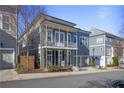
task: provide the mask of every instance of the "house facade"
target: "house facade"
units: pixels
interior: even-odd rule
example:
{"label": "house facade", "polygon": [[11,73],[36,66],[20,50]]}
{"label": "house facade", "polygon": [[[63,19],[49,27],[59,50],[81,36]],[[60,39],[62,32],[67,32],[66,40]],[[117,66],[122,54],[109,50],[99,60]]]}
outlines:
{"label": "house facade", "polygon": [[[29,46],[29,55],[35,55],[35,58],[36,64],[39,64],[39,67],[43,69],[46,68],[48,68],[48,66],[60,65],[61,66],[84,66],[89,62],[83,62],[85,61],[83,60],[88,61],[89,55],[89,33],[88,31],[84,31],[78,28],[74,28],[76,24],[57,18],[48,15],[40,14],[35,20],[33,24],[34,24],[30,29],[30,38],[28,48]],[[26,41],[25,39],[27,36],[25,32],[20,38],[19,43],[20,41],[20,47],[22,51],[20,51],[20,55],[26,55]]]}
{"label": "house facade", "polygon": [[14,6],[0,6],[0,69],[7,69],[14,68],[16,63],[16,34],[17,30],[16,27],[17,29],[16,24],[16,7]]}
{"label": "house facade", "polygon": [[117,44],[115,48],[114,43],[114,42],[118,41],[119,42],[123,42],[124,40],[121,38],[112,34],[106,32],[96,28],[92,28],[94,29],[91,29],[91,32],[89,40],[89,45],[90,57],[92,57],[95,61],[97,66],[104,67],[105,67],[110,64],[112,64],[112,58],[116,56],[115,49],[116,47],[117,49],[120,47],[117,47]]}

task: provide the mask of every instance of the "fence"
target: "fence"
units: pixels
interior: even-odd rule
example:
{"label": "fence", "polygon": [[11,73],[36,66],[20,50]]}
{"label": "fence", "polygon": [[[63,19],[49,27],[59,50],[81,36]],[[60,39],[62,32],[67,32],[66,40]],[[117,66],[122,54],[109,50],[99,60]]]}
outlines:
{"label": "fence", "polygon": [[24,72],[25,71],[29,71],[34,70],[35,66],[35,61],[34,63],[35,59],[34,56],[27,56],[29,57],[25,56],[19,56],[19,61],[20,65],[24,66],[23,67]]}

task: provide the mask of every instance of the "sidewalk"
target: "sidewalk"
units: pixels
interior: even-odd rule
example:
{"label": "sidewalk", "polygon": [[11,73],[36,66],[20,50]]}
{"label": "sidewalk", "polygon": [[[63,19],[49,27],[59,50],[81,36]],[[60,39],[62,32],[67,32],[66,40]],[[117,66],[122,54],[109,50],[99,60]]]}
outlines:
{"label": "sidewalk", "polygon": [[7,70],[0,70],[0,83],[2,81],[6,81],[19,80],[19,77],[16,71],[14,70],[16,69],[11,69]]}
{"label": "sidewalk", "polygon": [[83,68],[82,71],[72,72],[58,72],[44,73],[36,73],[22,74],[15,74],[15,70],[13,76],[12,74],[10,75],[9,73],[7,74],[11,76],[4,75],[8,73],[2,74],[2,78],[3,76],[2,80],[0,80],[0,83],[2,81],[6,81],[19,80],[23,80],[34,79],[43,78],[58,77],[64,76],[77,75],[85,74],[96,73],[105,72],[109,72],[113,71],[111,72],[116,71],[124,71],[124,69],[110,69],[110,68],[106,70],[101,70],[89,67],[90,68]]}

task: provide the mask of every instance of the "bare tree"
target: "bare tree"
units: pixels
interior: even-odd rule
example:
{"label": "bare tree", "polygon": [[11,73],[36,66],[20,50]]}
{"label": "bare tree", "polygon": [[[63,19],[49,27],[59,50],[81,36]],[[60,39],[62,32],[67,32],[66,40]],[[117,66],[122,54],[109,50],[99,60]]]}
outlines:
{"label": "bare tree", "polygon": [[[25,37],[26,36],[24,40],[25,40],[25,44],[27,59],[27,65],[28,63],[29,59],[28,61],[29,53],[29,42],[31,38],[30,31],[31,26],[35,25],[33,23],[35,19],[36,21],[37,16],[41,14],[46,14],[46,10],[44,6],[36,6],[30,5],[32,6],[21,6],[19,7],[18,16],[18,20],[19,26],[17,26],[21,28],[22,29],[17,29],[20,31],[18,32],[25,33]],[[44,18],[45,20],[45,16],[43,16]]]}
{"label": "bare tree", "polygon": [[123,46],[124,42],[121,40],[114,40],[113,44],[114,50],[114,56],[118,58],[118,59],[120,62],[123,56],[124,44]]}

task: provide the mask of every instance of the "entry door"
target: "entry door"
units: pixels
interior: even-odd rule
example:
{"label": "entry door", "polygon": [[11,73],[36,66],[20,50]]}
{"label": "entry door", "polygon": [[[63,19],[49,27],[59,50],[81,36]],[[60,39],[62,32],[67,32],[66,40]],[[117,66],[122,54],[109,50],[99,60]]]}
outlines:
{"label": "entry door", "polygon": [[55,51],[55,64],[58,65],[58,51]]}

